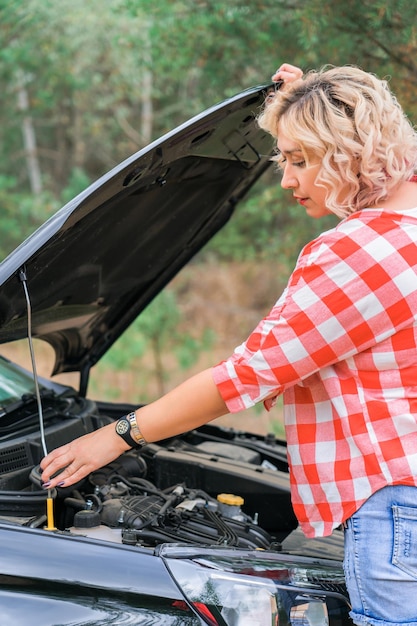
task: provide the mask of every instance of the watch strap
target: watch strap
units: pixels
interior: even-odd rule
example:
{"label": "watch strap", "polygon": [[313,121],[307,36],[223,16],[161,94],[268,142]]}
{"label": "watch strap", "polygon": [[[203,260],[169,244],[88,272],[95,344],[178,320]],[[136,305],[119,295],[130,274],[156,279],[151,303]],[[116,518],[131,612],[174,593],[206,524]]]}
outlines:
{"label": "watch strap", "polygon": [[142,435],[136,421],[136,416],[134,412],[132,412],[122,417],[116,422],[115,431],[131,448],[140,448],[146,445],[146,441]]}
{"label": "watch strap", "polygon": [[138,425],[136,416],[136,412],[132,412],[127,415],[127,419],[130,421],[131,429],[131,436],[134,440],[138,448],[139,447],[143,447],[147,445],[147,442],[143,436]]}

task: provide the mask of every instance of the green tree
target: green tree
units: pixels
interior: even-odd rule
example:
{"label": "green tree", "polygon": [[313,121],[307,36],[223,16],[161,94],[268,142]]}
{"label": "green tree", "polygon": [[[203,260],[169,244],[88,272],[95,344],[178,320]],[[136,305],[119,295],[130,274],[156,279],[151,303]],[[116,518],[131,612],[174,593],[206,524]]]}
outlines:
{"label": "green tree", "polygon": [[[171,289],[166,289],[156,298],[152,302],[130,327],[127,333],[121,336],[108,353],[103,357],[93,373],[93,389],[97,389],[101,375],[108,370],[125,372],[133,367],[138,372],[143,383],[143,389],[139,381],[137,387],[138,396],[143,400],[149,399],[148,384],[153,382],[158,396],[165,393],[172,369],[172,364],[165,362],[169,355],[174,355],[175,361],[175,366],[183,370],[190,368],[196,361],[201,351],[209,349],[214,339],[214,333],[208,328],[204,329],[203,333],[197,337],[193,335],[185,319],[181,319],[181,313],[175,293]],[[113,389],[113,394],[117,395],[117,389]],[[107,389],[106,394],[111,390]]]}
{"label": "green tree", "polygon": [[[3,134],[0,146],[1,179],[0,184],[2,239],[0,254],[5,254],[69,197],[131,153],[204,108],[248,86],[267,81],[275,68],[286,59],[307,69],[327,63],[355,63],[384,76],[391,76],[391,84],[412,119],[416,118],[417,97],[415,0],[272,0],[102,0],[4,0],[0,2],[0,79],[4,87],[0,101],[0,118]],[[300,243],[316,233],[316,224],[300,227],[299,214],[277,190],[277,176],[265,176],[257,188],[257,196],[251,195],[228,227],[227,234],[219,236],[211,251],[223,257],[252,258],[272,252],[277,231],[281,254],[290,255],[290,263]]]}
{"label": "green tree", "polygon": [[415,95],[417,87],[417,37],[416,4],[414,0],[335,0],[325,2],[318,0],[308,0],[299,3],[295,16],[302,27],[300,33],[300,42],[304,51],[304,66],[314,67],[321,63],[342,64],[351,63],[382,76],[390,77],[393,89],[413,117],[417,112]]}

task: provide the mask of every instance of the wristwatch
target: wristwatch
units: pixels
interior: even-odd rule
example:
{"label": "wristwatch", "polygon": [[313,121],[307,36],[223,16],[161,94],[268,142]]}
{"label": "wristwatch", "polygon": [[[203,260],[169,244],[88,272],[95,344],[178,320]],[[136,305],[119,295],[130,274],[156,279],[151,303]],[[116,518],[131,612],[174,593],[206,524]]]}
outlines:
{"label": "wristwatch", "polygon": [[116,422],[115,429],[116,433],[132,448],[141,448],[148,444],[147,443],[138,426],[135,413],[132,412],[122,417]]}

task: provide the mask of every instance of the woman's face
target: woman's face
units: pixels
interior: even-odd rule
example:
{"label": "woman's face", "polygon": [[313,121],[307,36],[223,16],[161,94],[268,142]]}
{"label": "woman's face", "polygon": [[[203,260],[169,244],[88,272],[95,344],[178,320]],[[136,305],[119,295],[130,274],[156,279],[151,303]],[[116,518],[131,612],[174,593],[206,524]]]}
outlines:
{"label": "woman's face", "polygon": [[305,161],[300,146],[287,137],[284,133],[280,132],[277,145],[280,155],[279,162],[283,172],[282,177],[281,186],[285,189],[291,189],[293,192],[293,196],[299,204],[303,206],[310,217],[319,218],[330,213],[326,206],[326,189],[315,184],[316,178],[321,166],[321,161],[317,159],[317,161],[311,160],[308,166]]}

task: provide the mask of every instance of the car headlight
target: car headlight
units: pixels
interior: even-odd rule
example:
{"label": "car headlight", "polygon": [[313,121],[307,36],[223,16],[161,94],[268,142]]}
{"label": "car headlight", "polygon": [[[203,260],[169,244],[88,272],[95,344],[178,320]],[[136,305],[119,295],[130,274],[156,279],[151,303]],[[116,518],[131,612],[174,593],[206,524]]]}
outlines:
{"label": "car headlight", "polygon": [[171,545],[162,547],[160,555],[164,558],[166,565],[191,607],[211,626],[309,626],[352,626],[348,616],[349,608],[341,564],[337,562],[311,559],[300,559],[282,554],[219,549],[197,550],[193,547]]}

